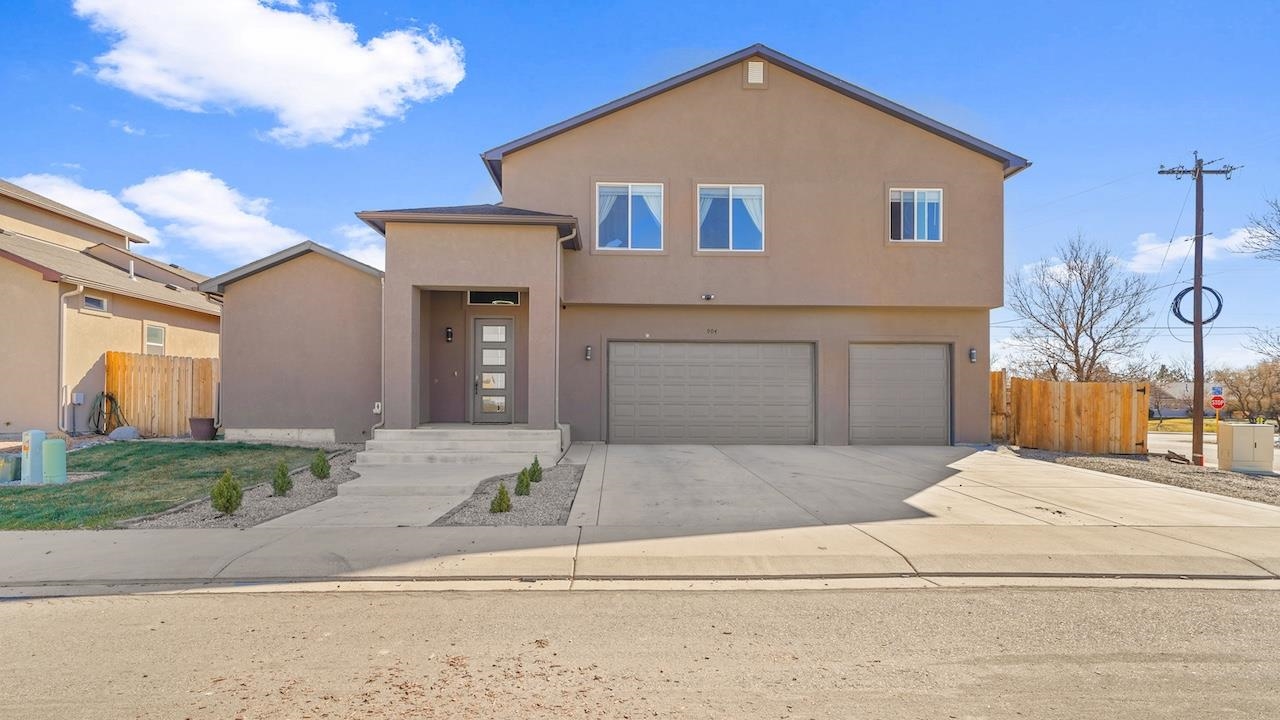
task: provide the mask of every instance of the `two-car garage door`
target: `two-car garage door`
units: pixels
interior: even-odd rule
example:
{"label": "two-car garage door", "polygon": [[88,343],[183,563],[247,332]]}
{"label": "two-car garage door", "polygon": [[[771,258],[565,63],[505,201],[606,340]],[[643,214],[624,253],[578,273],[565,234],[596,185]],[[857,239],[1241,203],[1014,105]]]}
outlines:
{"label": "two-car garage door", "polygon": [[609,440],[618,443],[689,443],[809,444],[814,442],[814,372],[813,345],[799,343],[610,342],[608,352]]}
{"label": "two-car garage door", "polygon": [[[690,443],[809,444],[815,441],[815,401],[816,393],[814,345],[805,343],[610,342],[608,347],[609,441],[617,443]],[[849,346],[849,442],[853,444],[949,444],[950,440],[950,348],[944,344],[878,344],[856,343]]]}

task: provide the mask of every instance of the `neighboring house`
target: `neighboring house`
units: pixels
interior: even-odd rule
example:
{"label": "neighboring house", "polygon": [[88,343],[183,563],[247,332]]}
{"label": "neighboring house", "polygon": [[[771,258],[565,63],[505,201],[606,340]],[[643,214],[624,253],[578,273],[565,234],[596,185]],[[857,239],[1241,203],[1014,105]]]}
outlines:
{"label": "neighboring house", "polygon": [[[630,443],[968,443],[988,441],[988,313],[1003,301],[1003,183],[1028,161],[758,44],[484,153],[483,161],[502,194],[502,204],[359,212],[358,217],[387,237],[381,320],[383,427],[399,431],[430,423],[526,423],[531,430],[570,426],[574,439]],[[337,363],[363,370],[372,353],[343,337],[351,329],[305,310],[283,292],[242,308],[228,296],[227,315],[275,312],[326,334]],[[252,402],[280,406],[297,401],[292,385],[256,395]],[[227,343],[224,388],[247,380],[230,372],[236,348]]]}
{"label": "neighboring house", "polygon": [[105,386],[104,358],[107,351],[205,357],[217,357],[220,305],[195,288],[204,276],[133,253],[129,245],[149,242],[131,233],[15,185],[0,180],[0,329],[0,434],[18,433],[28,429],[75,432],[88,431],[90,405]]}
{"label": "neighboring house", "polygon": [[371,427],[378,419],[373,406],[380,398],[382,272],[316,244],[308,241],[200,284],[203,290],[222,295],[224,306],[221,341],[222,377],[219,418],[227,439],[296,440],[319,442],[358,442],[367,439]]}

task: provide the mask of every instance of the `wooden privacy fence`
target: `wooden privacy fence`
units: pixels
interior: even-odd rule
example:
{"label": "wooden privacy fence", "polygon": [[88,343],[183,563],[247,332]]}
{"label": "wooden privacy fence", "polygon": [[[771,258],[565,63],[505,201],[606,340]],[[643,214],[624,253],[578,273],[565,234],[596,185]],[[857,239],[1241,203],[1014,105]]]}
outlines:
{"label": "wooden privacy fence", "polygon": [[1005,431],[998,436],[1013,445],[1056,451],[1095,454],[1147,454],[1148,383],[1061,382],[1008,378],[1004,372],[993,372],[991,381],[992,401],[992,433],[995,440],[997,427]]}
{"label": "wooden privacy fence", "polygon": [[184,436],[190,433],[188,419],[194,417],[215,417],[215,395],[219,372],[219,360],[212,358],[173,357],[119,352],[106,352],[106,392],[114,395],[126,420],[145,436]]}

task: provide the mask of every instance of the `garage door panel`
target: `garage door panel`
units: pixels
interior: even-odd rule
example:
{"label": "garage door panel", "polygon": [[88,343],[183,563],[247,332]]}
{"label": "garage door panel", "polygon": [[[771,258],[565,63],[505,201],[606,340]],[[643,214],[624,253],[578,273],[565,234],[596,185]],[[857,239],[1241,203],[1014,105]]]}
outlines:
{"label": "garage door panel", "polygon": [[812,344],[614,342],[609,344],[609,406],[611,442],[664,443],[812,443],[814,439],[814,377]]}
{"label": "garage door panel", "polygon": [[852,344],[849,351],[850,442],[854,444],[950,444],[950,353],[947,344]]}

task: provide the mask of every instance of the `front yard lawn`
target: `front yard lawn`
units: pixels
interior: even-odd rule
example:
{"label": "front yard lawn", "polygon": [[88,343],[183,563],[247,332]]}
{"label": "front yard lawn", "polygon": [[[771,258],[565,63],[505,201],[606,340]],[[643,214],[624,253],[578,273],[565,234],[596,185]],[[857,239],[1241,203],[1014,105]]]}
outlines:
{"label": "front yard lawn", "polygon": [[[1171,432],[1190,433],[1192,430],[1192,418],[1165,418],[1162,423],[1157,419],[1150,419],[1148,422],[1148,429],[1152,432]],[[1207,433],[1216,433],[1217,429],[1217,421],[1211,418],[1206,418],[1204,422],[1204,431]]]}
{"label": "front yard lawn", "polygon": [[99,478],[61,485],[0,489],[0,530],[106,528],[120,520],[160,511],[207,495],[221,472],[229,468],[244,487],[269,480],[275,464],[283,460],[291,469],[307,465],[316,449],[258,444],[142,441],[104,444],[68,454],[68,472],[106,472]]}

